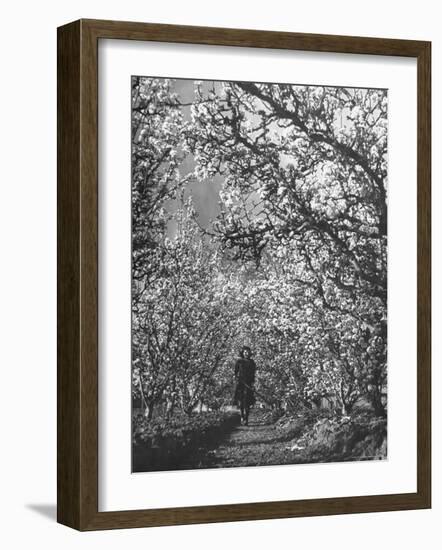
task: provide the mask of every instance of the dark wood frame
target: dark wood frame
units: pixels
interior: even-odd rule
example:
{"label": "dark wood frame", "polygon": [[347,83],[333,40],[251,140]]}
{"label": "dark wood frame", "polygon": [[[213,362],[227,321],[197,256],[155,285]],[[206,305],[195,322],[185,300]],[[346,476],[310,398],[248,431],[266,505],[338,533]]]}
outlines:
{"label": "dark wood frame", "polygon": [[[431,142],[431,42],[307,34],[91,20],[80,20],[58,28],[58,373],[58,522],[80,530],[91,530],[338,514],[427,508],[431,507],[431,375],[430,370],[431,342],[430,216]],[[417,415],[417,493],[317,499],[107,512],[98,512],[98,182],[98,130],[97,121],[98,99],[98,40],[103,38],[284,49],[325,52],[417,57],[418,77],[418,165],[417,176],[418,242]]]}

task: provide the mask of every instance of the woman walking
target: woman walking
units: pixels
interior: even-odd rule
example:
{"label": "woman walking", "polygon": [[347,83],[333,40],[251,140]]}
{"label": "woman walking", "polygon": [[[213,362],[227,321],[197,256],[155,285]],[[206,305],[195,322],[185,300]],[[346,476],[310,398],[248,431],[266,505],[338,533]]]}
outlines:
{"label": "woman walking", "polygon": [[240,352],[240,358],[236,361],[234,374],[235,378],[235,383],[234,404],[240,408],[241,414],[241,423],[247,426],[248,422],[250,407],[256,402],[255,393],[253,387],[255,381],[256,365],[251,357],[252,353],[250,347],[244,345]]}

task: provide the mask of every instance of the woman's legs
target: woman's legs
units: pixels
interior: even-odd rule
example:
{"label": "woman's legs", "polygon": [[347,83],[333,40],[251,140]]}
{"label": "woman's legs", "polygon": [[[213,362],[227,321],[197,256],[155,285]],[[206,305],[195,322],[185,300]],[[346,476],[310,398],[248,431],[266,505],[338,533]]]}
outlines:
{"label": "woman's legs", "polygon": [[244,423],[247,427],[248,424],[248,421],[250,409],[250,407],[247,403],[244,408]]}

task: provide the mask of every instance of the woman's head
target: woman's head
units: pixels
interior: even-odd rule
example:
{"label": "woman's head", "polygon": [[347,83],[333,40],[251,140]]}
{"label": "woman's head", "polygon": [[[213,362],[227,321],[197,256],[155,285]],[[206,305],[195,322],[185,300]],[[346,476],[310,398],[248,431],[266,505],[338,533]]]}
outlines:
{"label": "woman's head", "polygon": [[252,354],[251,349],[250,347],[245,345],[245,346],[242,347],[240,351],[240,356],[247,359],[250,358]]}

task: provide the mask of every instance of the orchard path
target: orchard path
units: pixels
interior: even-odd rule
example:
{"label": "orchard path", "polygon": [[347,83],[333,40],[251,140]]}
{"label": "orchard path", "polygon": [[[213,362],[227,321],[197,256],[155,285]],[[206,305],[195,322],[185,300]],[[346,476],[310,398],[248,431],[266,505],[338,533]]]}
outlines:
{"label": "orchard path", "polygon": [[218,446],[205,451],[198,461],[198,468],[235,467],[280,464],[288,461],[293,462],[293,454],[286,451],[289,444],[285,435],[277,430],[274,424],[270,423],[257,412],[251,411],[248,426],[237,426],[220,441]]}

